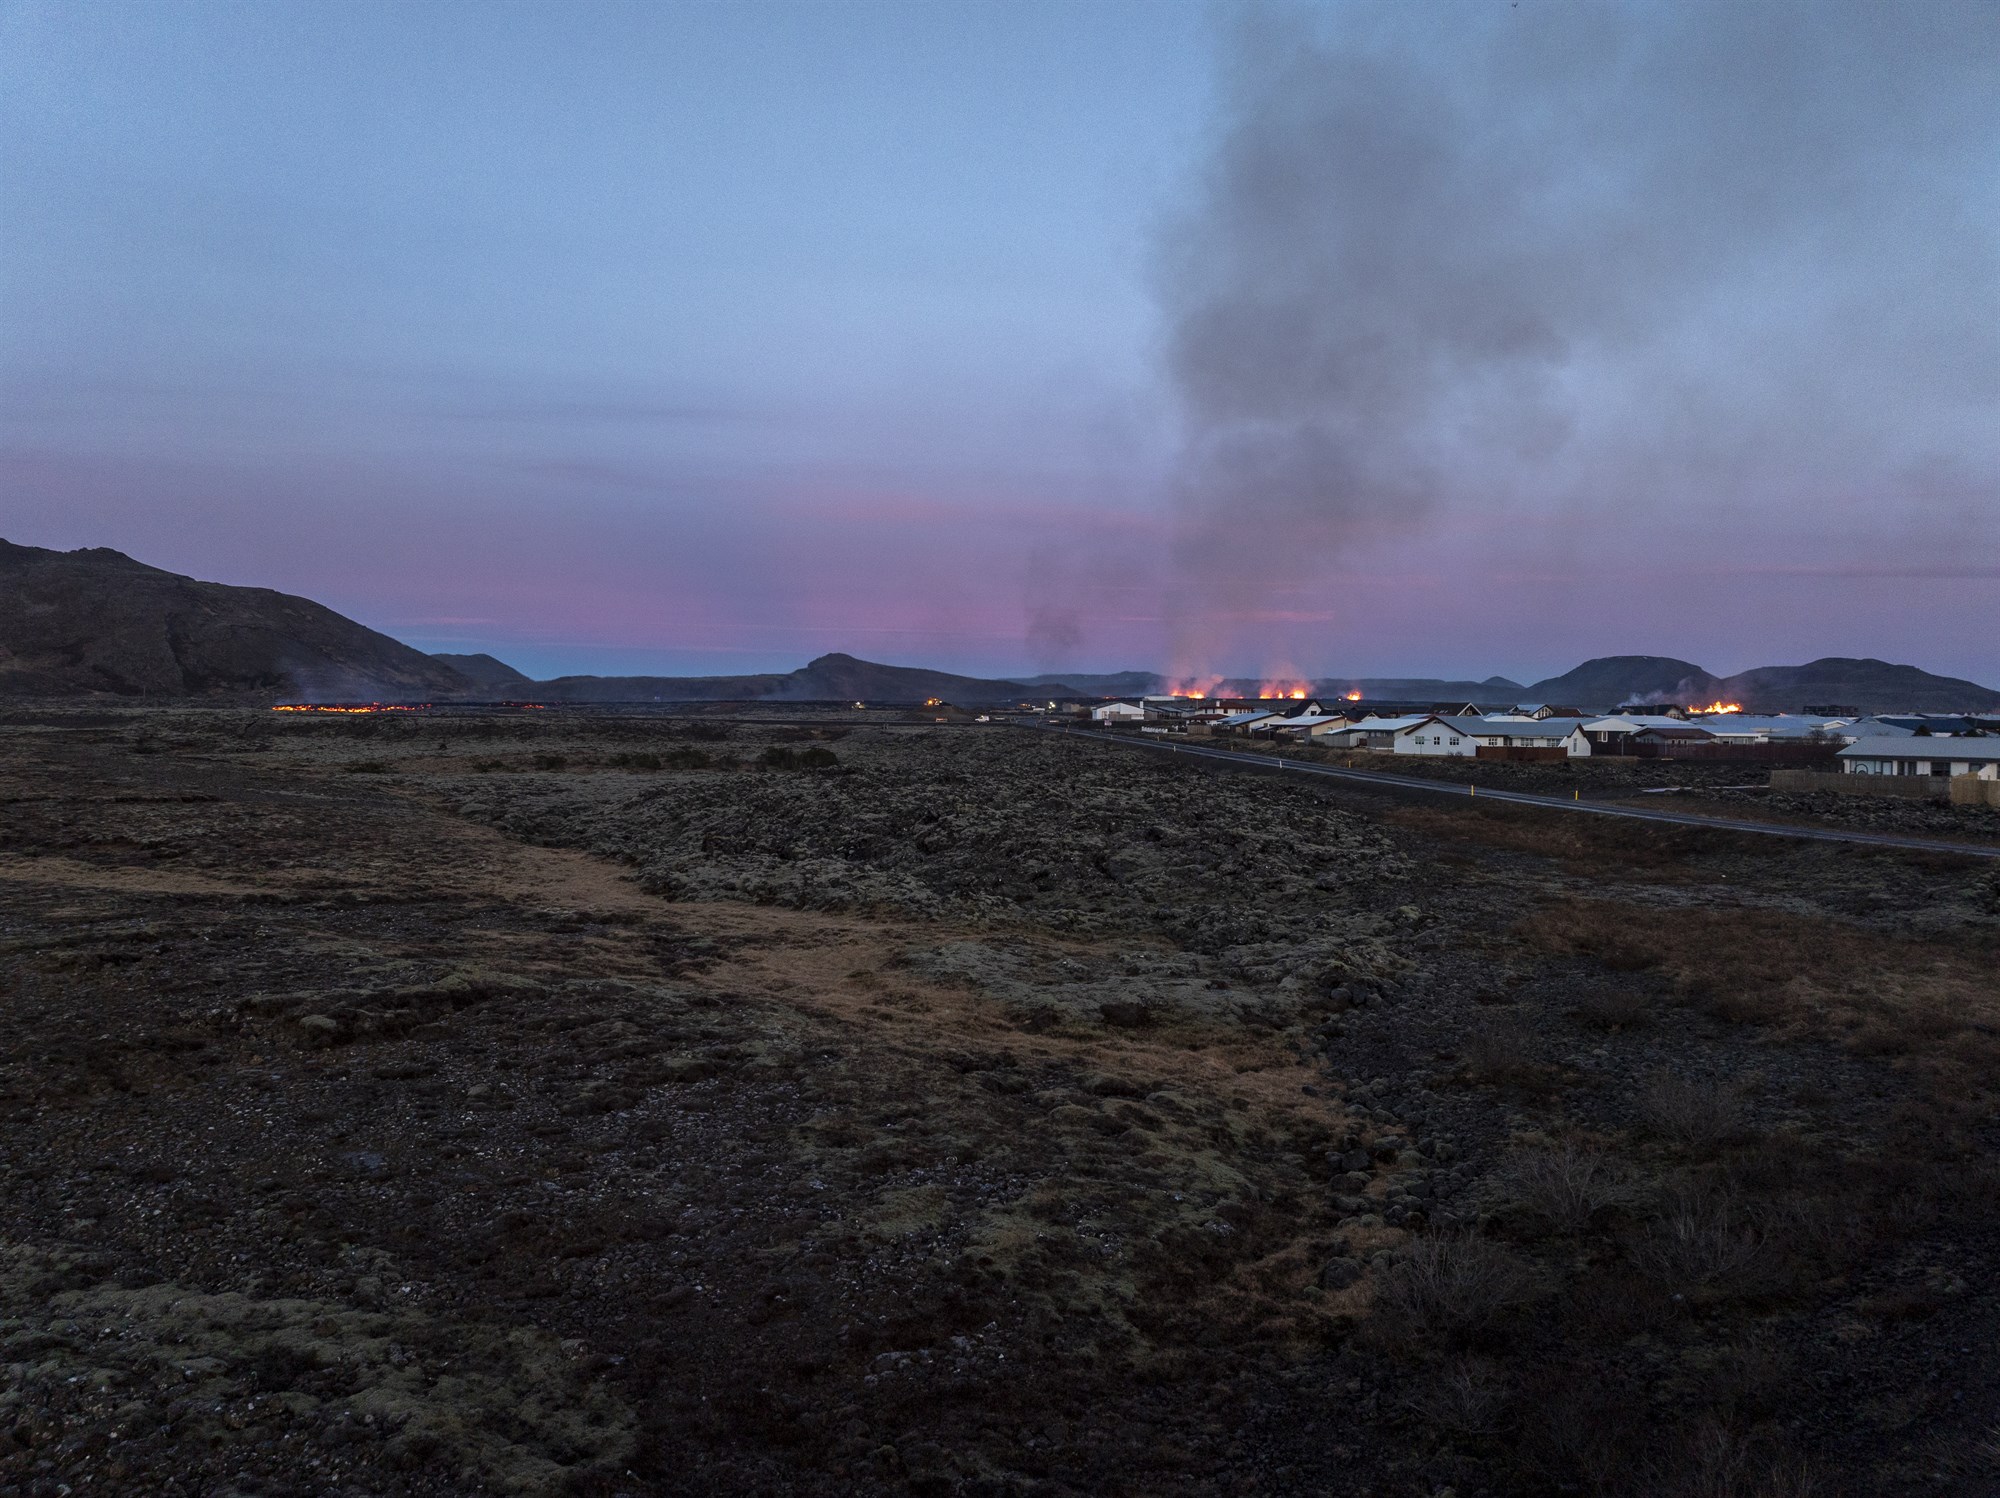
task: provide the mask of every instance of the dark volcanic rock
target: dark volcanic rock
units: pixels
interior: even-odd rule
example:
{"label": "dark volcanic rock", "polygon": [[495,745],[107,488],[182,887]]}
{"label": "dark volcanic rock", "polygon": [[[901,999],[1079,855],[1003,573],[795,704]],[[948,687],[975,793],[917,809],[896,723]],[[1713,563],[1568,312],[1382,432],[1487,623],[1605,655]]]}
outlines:
{"label": "dark volcanic rock", "polygon": [[175,697],[264,693],[325,699],[416,698],[467,693],[471,683],[450,667],[311,601],[268,590],[207,583],[157,569],[105,548],[58,552],[0,542],[0,696],[58,696],[105,693],[124,696]]}

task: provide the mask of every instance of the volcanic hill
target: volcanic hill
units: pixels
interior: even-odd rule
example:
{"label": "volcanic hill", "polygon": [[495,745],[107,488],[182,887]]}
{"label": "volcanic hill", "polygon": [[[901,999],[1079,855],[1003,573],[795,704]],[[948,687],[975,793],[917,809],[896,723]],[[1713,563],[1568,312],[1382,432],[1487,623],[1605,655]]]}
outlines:
{"label": "volcanic hill", "polygon": [[325,700],[406,699],[469,694],[473,684],[452,667],[309,600],[270,590],[204,582],[152,567],[105,547],[63,552],[0,542],[0,696],[224,697],[279,694]]}

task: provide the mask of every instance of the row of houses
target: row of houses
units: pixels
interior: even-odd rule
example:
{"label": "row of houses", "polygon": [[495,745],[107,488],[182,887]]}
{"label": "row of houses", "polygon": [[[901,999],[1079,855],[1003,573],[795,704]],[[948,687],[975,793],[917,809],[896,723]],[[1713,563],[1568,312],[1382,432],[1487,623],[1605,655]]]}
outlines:
{"label": "row of houses", "polygon": [[1100,724],[1137,726],[1144,732],[1251,737],[1313,744],[1324,748],[1434,757],[1513,759],[1558,759],[1605,755],[1656,758],[1724,758],[1797,764],[1817,763],[1857,774],[2000,776],[2000,721],[1954,718],[1720,714],[1691,718],[1631,713],[1598,717],[1535,705],[1487,713],[1421,711],[1396,715],[1307,701],[1268,707],[1121,699],[1098,704],[1089,715]]}

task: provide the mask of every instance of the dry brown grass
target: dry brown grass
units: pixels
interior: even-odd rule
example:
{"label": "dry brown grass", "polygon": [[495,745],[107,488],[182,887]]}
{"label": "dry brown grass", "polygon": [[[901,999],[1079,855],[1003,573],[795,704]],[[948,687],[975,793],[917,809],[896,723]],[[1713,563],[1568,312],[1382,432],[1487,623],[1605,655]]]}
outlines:
{"label": "dry brown grass", "polygon": [[1968,942],[1901,938],[1825,920],[1768,910],[1649,908],[1605,900],[1567,899],[1550,905],[1517,925],[1514,935],[1542,952],[1595,959],[1613,970],[1650,972],[1675,993],[1720,1020],[1835,1038],[1859,1056],[1916,1059],[1942,1092],[2000,1084],[2000,975],[1991,952]]}
{"label": "dry brown grass", "polygon": [[1757,847],[1758,835],[1612,818],[1571,815],[1495,802],[1474,805],[1476,798],[1468,797],[1466,806],[1400,806],[1384,812],[1381,820],[1452,843],[1469,844],[1546,857],[1600,871],[1608,862],[1668,882],[1693,882],[1703,876],[1691,863],[1702,854],[1735,849],[1770,852]]}

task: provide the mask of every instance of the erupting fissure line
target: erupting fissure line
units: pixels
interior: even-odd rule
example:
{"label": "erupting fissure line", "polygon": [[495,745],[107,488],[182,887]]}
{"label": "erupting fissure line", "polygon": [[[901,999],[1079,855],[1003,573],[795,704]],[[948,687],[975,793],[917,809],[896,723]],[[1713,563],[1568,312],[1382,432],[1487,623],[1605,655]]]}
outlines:
{"label": "erupting fissure line", "polygon": [[431,707],[430,703],[416,704],[385,704],[374,703],[361,705],[283,704],[274,705],[272,710],[278,712],[295,712],[351,714],[422,711]]}

